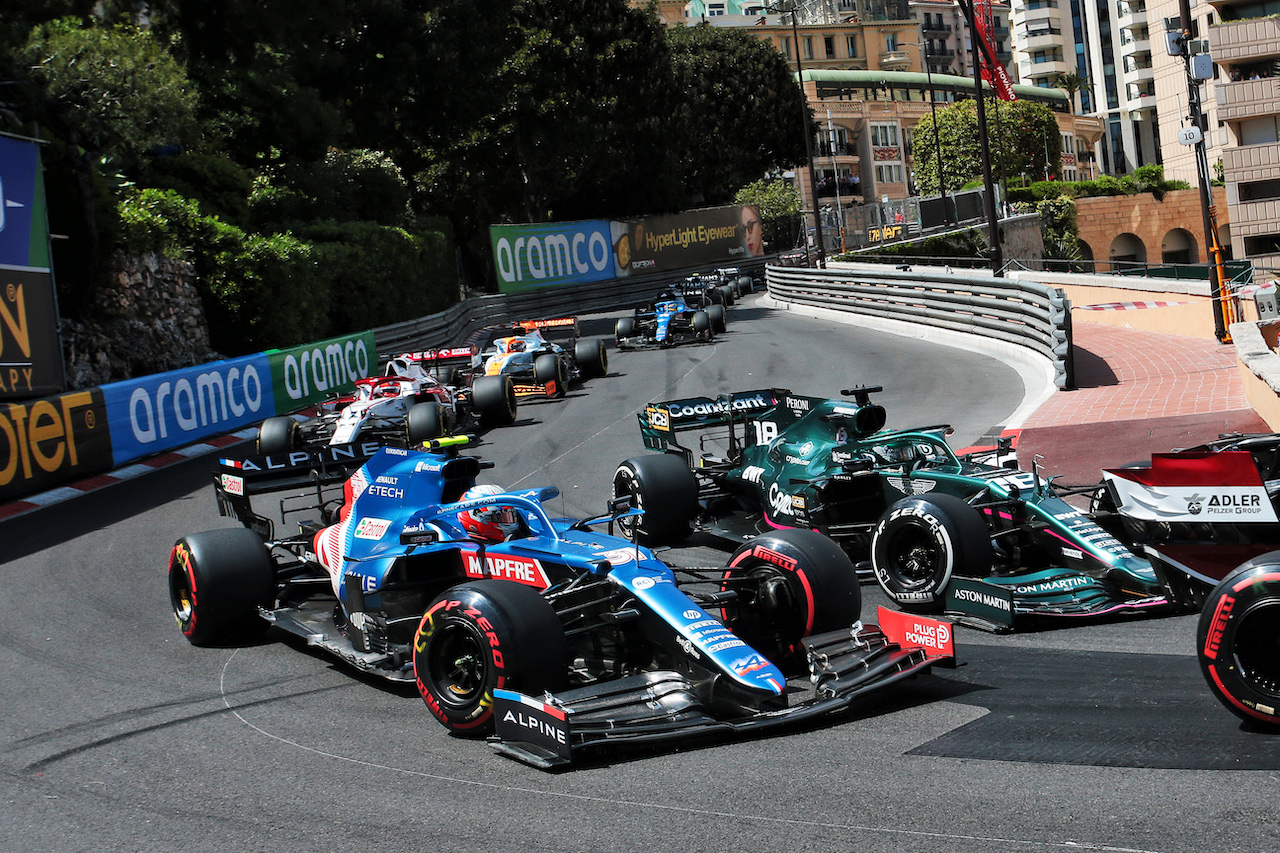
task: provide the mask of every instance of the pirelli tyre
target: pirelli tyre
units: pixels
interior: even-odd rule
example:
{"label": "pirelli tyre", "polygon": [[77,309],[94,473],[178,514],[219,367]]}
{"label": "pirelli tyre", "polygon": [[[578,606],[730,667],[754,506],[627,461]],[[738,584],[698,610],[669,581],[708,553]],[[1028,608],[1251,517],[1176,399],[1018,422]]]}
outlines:
{"label": "pirelli tyre", "polygon": [[453,587],[436,598],[422,618],[415,636],[412,658],[417,688],[433,716],[454,734],[477,738],[493,731],[493,692],[495,688],[513,689],[536,696],[565,689],[568,675],[567,646],[563,628],[552,606],[533,588],[506,580],[482,580]]}
{"label": "pirelli tyre", "polygon": [[754,283],[752,277],[748,275],[738,277],[738,284],[740,293],[745,294],[751,294],[754,290]]}
{"label": "pirelli tyre", "polygon": [[722,301],[725,306],[733,306],[735,303],[735,295],[733,287],[730,285],[724,285],[719,288],[722,294],[723,294]]}
{"label": "pirelli tyre", "polygon": [[606,347],[602,338],[592,340],[580,340],[575,343],[574,356],[584,378],[595,378],[605,376],[608,371],[608,359]]}
{"label": "pirelli tyre", "polygon": [[855,567],[842,549],[826,535],[808,529],[778,530],[758,537],[739,547],[729,560],[722,579],[721,590],[735,592],[735,602],[724,607],[721,614],[726,626],[752,647],[764,653],[776,665],[788,672],[803,669],[806,664],[802,638],[851,626],[859,619],[861,604],[860,589]]}
{"label": "pirelli tyre", "polygon": [[438,403],[434,401],[415,403],[408,411],[405,423],[406,440],[410,447],[415,447],[433,439],[437,439],[444,435],[445,430],[440,407]]}
{"label": "pirelli tyre", "polygon": [[704,297],[704,301],[708,304],[724,304],[724,293],[723,288],[718,287],[708,287],[705,292]]}
{"label": "pirelli tyre", "polygon": [[1280,551],[1273,551],[1242,564],[1217,585],[1209,595],[1200,616],[1197,635],[1197,654],[1202,672],[1212,692],[1233,713],[1254,726],[1280,731]]}
{"label": "pirelli tyre", "polygon": [[[714,339],[715,331],[712,325],[708,310],[699,310],[694,312],[691,318],[691,327],[696,336],[709,341]],[[720,307],[723,311],[723,305],[712,307]]]}
{"label": "pirelli tyre", "polygon": [[619,319],[615,325],[615,341],[620,344],[623,339],[634,337],[636,334],[636,325],[634,317],[625,317]]}
{"label": "pirelli tyre", "polygon": [[478,417],[481,426],[486,428],[511,425],[515,422],[517,415],[517,398],[512,377],[507,375],[477,377],[471,389],[472,399],[472,406]]}
{"label": "pirelli tyre", "polygon": [[292,417],[281,416],[268,418],[262,422],[259,428],[257,444],[257,452],[261,455],[270,455],[290,452],[300,447],[300,426]]}
{"label": "pirelli tyre", "polygon": [[707,314],[713,331],[718,334],[727,331],[727,322],[725,309],[723,305],[714,305],[707,309]]}
{"label": "pirelli tyre", "polygon": [[633,508],[643,510],[644,515],[620,521],[621,534],[631,540],[654,545],[682,540],[689,534],[689,523],[699,512],[697,480],[681,457],[673,454],[654,454],[628,459],[620,464],[613,477],[612,498],[628,497]]}
{"label": "pirelli tyre", "polygon": [[553,353],[544,353],[537,356],[534,363],[534,369],[535,379],[538,384],[543,385],[554,383],[554,391],[552,396],[563,397],[567,392],[568,377],[565,363],[559,356]]}
{"label": "pirelli tyre", "polygon": [[990,572],[992,553],[989,531],[980,514],[962,500],[948,495],[933,495],[926,497],[908,497],[895,502],[881,517],[872,534],[871,553],[873,572],[880,586],[905,611],[930,612],[942,609],[949,582],[954,575],[980,577]]}
{"label": "pirelli tyre", "polygon": [[178,539],[171,551],[168,567],[168,583],[171,606],[180,628],[189,641],[196,645],[239,642],[257,636],[267,625],[260,617],[258,607],[270,607],[274,596],[274,569],[268,550],[257,534],[245,528],[226,528],[199,533]]}

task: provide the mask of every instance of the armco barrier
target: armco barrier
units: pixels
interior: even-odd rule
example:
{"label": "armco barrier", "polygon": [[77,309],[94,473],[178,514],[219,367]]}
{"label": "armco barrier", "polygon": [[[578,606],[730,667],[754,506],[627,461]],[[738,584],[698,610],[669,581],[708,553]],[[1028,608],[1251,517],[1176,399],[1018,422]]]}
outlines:
{"label": "armco barrier", "polygon": [[1061,390],[1075,386],[1072,361],[1070,303],[1061,290],[1032,281],[1019,281],[945,268],[918,267],[902,269],[862,264],[831,264],[827,270],[769,265],[765,276],[771,297],[787,302],[970,333],[1022,347],[1048,360],[1053,366],[1056,386]]}
{"label": "armco barrier", "polygon": [[[411,321],[380,327],[374,330],[379,354],[385,358],[397,353],[454,345],[465,341],[472,332],[484,326],[524,319],[607,311],[627,311],[646,303],[664,287],[686,275],[718,268],[710,266],[700,269],[687,269],[678,274],[669,272],[588,284],[552,287],[518,294],[473,296],[443,312]],[[759,278],[764,276],[765,258],[735,264],[741,272]]]}

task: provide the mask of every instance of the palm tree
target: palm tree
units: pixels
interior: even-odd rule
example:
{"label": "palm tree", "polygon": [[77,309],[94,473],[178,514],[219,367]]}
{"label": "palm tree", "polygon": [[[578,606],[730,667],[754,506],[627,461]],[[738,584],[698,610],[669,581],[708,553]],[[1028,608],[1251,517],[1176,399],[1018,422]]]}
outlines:
{"label": "palm tree", "polygon": [[1089,84],[1088,78],[1076,71],[1070,72],[1058,72],[1054,78],[1054,86],[1066,92],[1070,100],[1073,113],[1076,112],[1076,94]]}

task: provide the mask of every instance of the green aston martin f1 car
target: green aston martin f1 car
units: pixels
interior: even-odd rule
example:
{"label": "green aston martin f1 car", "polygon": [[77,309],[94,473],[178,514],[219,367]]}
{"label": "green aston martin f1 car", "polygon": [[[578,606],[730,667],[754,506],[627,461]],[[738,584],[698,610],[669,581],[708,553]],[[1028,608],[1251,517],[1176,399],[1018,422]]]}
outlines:
{"label": "green aston martin f1 car", "polygon": [[628,496],[645,514],[631,521],[627,534],[654,544],[682,539],[694,529],[732,546],[777,528],[811,528],[832,537],[850,555],[864,581],[873,578],[903,610],[943,611],[960,622],[994,631],[1010,631],[1040,619],[1105,616],[1183,609],[1182,584],[1168,582],[1163,568],[1132,552],[1087,513],[1064,500],[1071,495],[1033,472],[1009,469],[980,454],[957,455],[947,443],[948,425],[885,431],[886,411],[869,401],[877,386],[844,391],[845,399],[823,399],[772,388],[653,403],[637,414],[646,447],[663,453],[629,458],[614,472],[614,497]]}

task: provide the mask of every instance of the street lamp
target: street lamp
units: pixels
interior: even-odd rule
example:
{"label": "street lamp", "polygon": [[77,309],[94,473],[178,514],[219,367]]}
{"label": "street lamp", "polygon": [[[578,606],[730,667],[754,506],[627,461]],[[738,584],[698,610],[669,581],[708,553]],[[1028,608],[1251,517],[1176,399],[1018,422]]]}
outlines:
{"label": "street lamp", "polygon": [[[808,105],[803,86],[803,74],[798,37],[797,14],[799,0],[791,0],[790,7],[772,6],[764,5],[765,12],[790,13],[793,33],[793,47],[796,59],[797,81],[801,91],[802,127],[804,137],[812,204],[813,221],[820,267],[826,268],[826,260],[821,223],[818,207],[817,185],[812,150]],[[806,242],[806,257],[808,254],[808,247]]]}
{"label": "street lamp", "polygon": [[932,82],[931,68],[927,55],[927,43],[905,43],[920,47],[928,83],[931,116],[933,123],[940,194],[943,202],[944,218],[948,226],[952,225],[952,220],[948,196],[946,192],[941,143],[940,142],[940,129],[937,123],[936,112],[935,92]]}
{"label": "street lamp", "polygon": [[834,128],[830,109],[827,109],[827,117],[829,140],[831,148],[831,157],[836,199],[837,226],[839,231],[841,252],[846,252],[844,218],[841,205],[840,184],[840,175],[836,157],[837,139]]}

